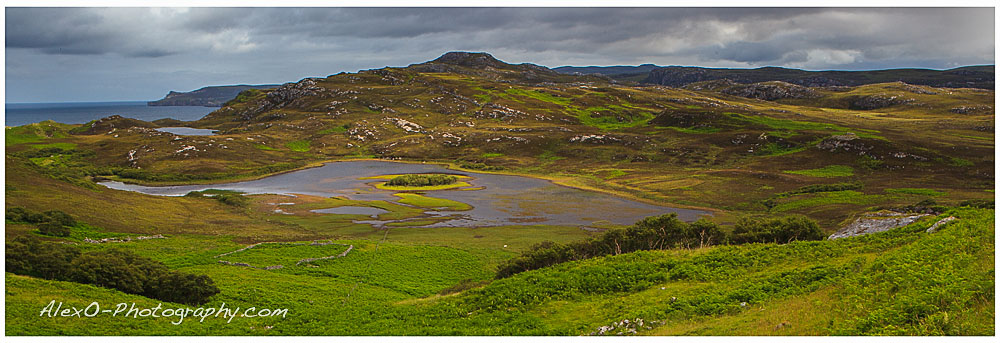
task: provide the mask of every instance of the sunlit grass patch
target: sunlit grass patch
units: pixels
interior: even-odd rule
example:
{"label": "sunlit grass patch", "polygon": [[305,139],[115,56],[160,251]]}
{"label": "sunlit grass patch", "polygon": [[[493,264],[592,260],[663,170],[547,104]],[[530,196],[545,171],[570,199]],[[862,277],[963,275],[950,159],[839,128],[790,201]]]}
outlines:
{"label": "sunlit grass patch", "polygon": [[507,88],[504,92],[508,94],[513,95],[522,96],[546,102],[554,103],[565,106],[570,104],[569,103],[573,100],[570,98],[561,97],[547,93],[533,90],[525,90],[517,88]]}
{"label": "sunlit grass patch", "polygon": [[686,128],[671,126],[657,126],[656,129],[668,129],[683,133],[694,134],[708,134],[720,132],[721,130],[720,128],[708,127],[696,127]]}
{"label": "sunlit grass patch", "polygon": [[925,188],[888,188],[884,191],[891,193],[899,193],[919,195],[936,196],[941,196],[947,193]]}
{"label": "sunlit grass patch", "polygon": [[815,193],[793,196],[788,198],[789,200],[779,204],[772,208],[771,211],[776,212],[780,212],[832,204],[872,205],[885,200],[889,197],[885,195],[872,195],[850,190],[840,191]]}
{"label": "sunlit grass patch", "polygon": [[300,152],[305,152],[310,150],[310,142],[306,140],[297,140],[299,141],[294,141],[286,143],[285,146],[289,149],[293,151]]}
{"label": "sunlit grass patch", "polygon": [[[567,108],[582,124],[598,128],[604,130],[616,130],[634,127],[648,123],[654,116],[650,113],[646,111],[631,109],[616,105],[609,105],[605,106],[593,106],[582,109],[571,106]],[[626,110],[633,110],[629,113],[625,113]]]}
{"label": "sunlit grass patch", "polygon": [[818,177],[845,177],[854,175],[854,169],[848,166],[838,165],[831,165],[820,168],[803,170],[786,170],[785,173],[809,176]]}
{"label": "sunlit grass patch", "polygon": [[464,203],[447,199],[430,197],[424,195],[411,193],[396,193],[394,196],[400,197],[399,203],[401,203],[426,208],[441,208],[453,211],[463,211],[472,209],[472,206]]}

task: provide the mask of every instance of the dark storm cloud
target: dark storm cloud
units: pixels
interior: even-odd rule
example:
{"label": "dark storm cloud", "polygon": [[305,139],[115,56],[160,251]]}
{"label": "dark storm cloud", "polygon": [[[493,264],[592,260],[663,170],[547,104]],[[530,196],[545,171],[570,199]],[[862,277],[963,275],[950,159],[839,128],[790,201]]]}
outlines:
{"label": "dark storm cloud", "polygon": [[5,21],[6,39],[6,47],[11,48],[35,48],[49,54],[98,54],[106,51],[113,38],[106,34],[92,29],[100,23],[100,18],[93,14],[70,9],[60,9],[27,9],[7,10]]}
{"label": "dark storm cloud", "polygon": [[[186,51],[266,48],[299,43],[314,45],[334,45],[343,38],[383,40],[375,45],[390,45],[401,39],[420,39],[431,45],[453,39],[479,41],[478,46],[535,52],[554,50],[572,52],[600,51],[612,44],[616,49],[646,55],[744,63],[781,62],[786,55],[800,57],[811,49],[860,51],[859,56],[871,58],[895,55],[885,49],[885,45],[919,44],[923,41],[954,42],[974,40],[979,44],[987,40],[963,36],[962,26],[988,24],[992,34],[992,9],[952,9],[690,8],[273,8],[113,9],[33,9],[11,8],[7,10],[7,47],[35,49],[47,54],[94,54],[111,53],[139,57],[158,57]],[[674,45],[656,45],[657,40],[671,41]]]}
{"label": "dark storm cloud", "polygon": [[[715,67],[750,67],[773,65],[810,69],[857,69],[895,67],[949,68],[969,64],[992,64],[994,59],[994,9],[986,8],[189,8],[6,8],[6,34],[8,85],[12,76],[48,73],[79,74],[81,68],[97,73],[107,67],[115,73],[134,75],[149,73],[166,87],[182,90],[216,82],[225,83],[281,82],[345,71],[420,63],[452,50],[487,51],[510,63],[529,62],[548,66],[637,64],[696,65]],[[65,65],[65,69],[54,70],[51,65]],[[137,93],[141,87],[124,87]]]}

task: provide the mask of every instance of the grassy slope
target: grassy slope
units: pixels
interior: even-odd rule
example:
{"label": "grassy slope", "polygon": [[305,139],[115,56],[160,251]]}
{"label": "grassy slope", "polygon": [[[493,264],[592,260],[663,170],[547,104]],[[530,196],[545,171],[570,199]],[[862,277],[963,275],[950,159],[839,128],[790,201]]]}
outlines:
{"label": "grassy slope", "polygon": [[230,324],[209,317],[204,323],[188,322],[175,327],[165,319],[103,318],[39,318],[36,313],[53,298],[79,307],[98,300],[105,306],[134,301],[144,306],[155,306],[155,301],[95,287],[7,275],[7,335],[35,334],[262,334],[334,335],[431,334],[586,334],[623,319],[645,321],[638,334],[759,335],[863,335],[874,334],[933,335],[993,335],[994,217],[990,210],[959,209],[949,214],[961,218],[933,234],[922,232],[934,219],[926,219],[905,228],[857,238],[783,245],[766,244],[687,250],[641,252],[568,263],[520,274],[452,297],[430,296],[464,279],[483,280],[490,276],[489,268],[497,258],[487,250],[384,243],[377,250],[372,242],[352,241],[357,250],[345,258],[316,263],[318,268],[284,268],[273,272],[217,265],[207,252],[187,260],[170,259],[164,248],[187,249],[208,243],[200,240],[159,240],[125,244],[129,248],[187,271],[210,274],[223,290],[208,306],[252,306],[290,309],[287,318],[237,318]]}

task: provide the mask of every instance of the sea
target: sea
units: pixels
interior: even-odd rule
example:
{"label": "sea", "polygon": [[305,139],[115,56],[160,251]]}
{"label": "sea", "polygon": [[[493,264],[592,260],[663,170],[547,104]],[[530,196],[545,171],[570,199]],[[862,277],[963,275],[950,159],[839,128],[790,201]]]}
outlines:
{"label": "sea", "polygon": [[93,120],[115,115],[147,121],[151,121],[164,118],[170,118],[185,121],[197,120],[212,112],[219,107],[186,106],[148,106],[145,101],[123,101],[119,102],[76,102],[54,103],[6,103],[5,116],[4,120],[5,126],[17,126],[49,120],[69,124],[77,124],[86,123]]}

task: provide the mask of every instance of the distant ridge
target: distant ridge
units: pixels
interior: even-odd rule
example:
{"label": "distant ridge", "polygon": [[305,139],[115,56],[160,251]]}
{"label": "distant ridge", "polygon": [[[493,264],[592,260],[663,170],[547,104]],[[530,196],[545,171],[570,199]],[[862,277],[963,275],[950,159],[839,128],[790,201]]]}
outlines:
{"label": "distant ridge", "polygon": [[936,87],[993,89],[995,85],[995,65],[970,66],[944,70],[918,69],[913,68],[859,71],[813,71],[776,67],[765,67],[753,69],[742,69],[687,67],[674,66],[657,68],[650,71],[642,83],[654,84],[677,87],[697,82],[727,79],[737,83],[746,84],[773,81],[781,81],[807,87],[852,86],[900,81],[910,84]]}
{"label": "distant ridge", "polygon": [[557,72],[567,74],[599,74],[608,76],[624,74],[630,74],[647,73],[657,68],[661,68],[662,67],[652,64],[644,64],[637,66],[588,66],[584,67],[570,66],[564,66],[553,68],[551,69]]}
{"label": "distant ridge", "polygon": [[189,92],[181,92],[171,91],[161,100],[146,102],[150,106],[195,106],[220,107],[226,102],[233,99],[241,92],[248,89],[269,89],[278,87],[280,85],[228,85],[226,86],[208,86]]}

